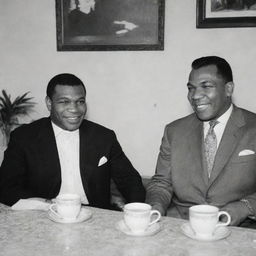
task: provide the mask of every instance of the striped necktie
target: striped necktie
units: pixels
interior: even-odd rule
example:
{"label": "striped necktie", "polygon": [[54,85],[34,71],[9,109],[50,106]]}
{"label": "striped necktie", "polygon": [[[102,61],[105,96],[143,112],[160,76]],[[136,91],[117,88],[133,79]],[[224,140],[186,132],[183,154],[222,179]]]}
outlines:
{"label": "striped necktie", "polygon": [[205,138],[204,143],[205,144],[204,146],[206,161],[207,162],[208,176],[210,178],[211,173],[213,166],[215,157],[217,150],[217,139],[216,135],[214,131],[214,127],[219,123],[217,120],[213,120],[209,122],[210,127]]}

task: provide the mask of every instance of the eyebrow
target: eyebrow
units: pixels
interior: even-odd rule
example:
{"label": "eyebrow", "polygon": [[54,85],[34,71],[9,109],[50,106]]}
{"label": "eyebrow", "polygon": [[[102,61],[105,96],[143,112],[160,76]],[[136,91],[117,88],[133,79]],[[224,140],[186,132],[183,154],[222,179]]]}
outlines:
{"label": "eyebrow", "polygon": [[[209,83],[214,84],[214,82],[208,80],[204,80],[202,81],[198,84],[203,85]],[[192,83],[188,82],[187,85],[188,86],[194,86]]]}
{"label": "eyebrow", "polygon": [[[58,100],[64,100],[62,99],[68,100],[72,100],[70,97],[66,96],[62,96],[62,97],[55,99]],[[82,96],[79,98],[75,99],[75,101],[83,99],[84,100],[86,99],[84,98],[86,97]]]}

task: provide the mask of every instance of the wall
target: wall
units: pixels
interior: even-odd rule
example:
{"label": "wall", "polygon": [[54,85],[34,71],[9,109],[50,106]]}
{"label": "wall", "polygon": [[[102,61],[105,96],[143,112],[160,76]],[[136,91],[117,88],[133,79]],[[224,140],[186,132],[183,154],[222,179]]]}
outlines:
{"label": "wall", "polygon": [[186,98],[186,83],[192,60],[200,56],[216,54],[225,57],[233,67],[235,83],[235,100],[238,105],[256,112],[256,106],[254,99],[256,92],[255,62],[256,56],[256,28],[204,29],[196,29],[196,0],[166,0],[165,21],[165,51],[117,52],[56,52],[55,0],[0,0],[0,89],[7,89],[14,97],[29,90],[37,103],[36,111],[31,117],[36,119],[48,114],[44,101],[46,85],[52,76],[61,72],[69,72],[77,74],[85,83],[88,91],[88,119],[95,121],[115,130],[123,149],[134,165],[142,175],[151,176],[154,172],[158,152],[163,131],[165,124],[191,112],[191,110]]}

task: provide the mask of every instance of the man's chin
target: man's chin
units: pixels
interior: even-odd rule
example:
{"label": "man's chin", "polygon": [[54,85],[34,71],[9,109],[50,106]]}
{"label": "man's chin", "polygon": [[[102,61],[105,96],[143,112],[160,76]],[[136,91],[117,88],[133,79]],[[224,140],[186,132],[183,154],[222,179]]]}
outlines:
{"label": "man's chin", "polygon": [[80,125],[81,125],[81,123],[77,124],[78,123],[74,124],[66,124],[65,126],[65,130],[71,131],[75,131],[75,130],[79,129]]}
{"label": "man's chin", "polygon": [[205,122],[209,121],[213,119],[212,116],[206,113],[201,113],[195,112],[196,115],[198,119],[204,122]]}

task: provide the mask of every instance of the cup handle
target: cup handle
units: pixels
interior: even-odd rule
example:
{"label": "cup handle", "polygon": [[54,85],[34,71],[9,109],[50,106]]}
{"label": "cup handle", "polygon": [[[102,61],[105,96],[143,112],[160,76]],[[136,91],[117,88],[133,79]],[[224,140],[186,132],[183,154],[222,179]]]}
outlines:
{"label": "cup handle", "polygon": [[225,211],[220,211],[218,214],[218,218],[222,215],[226,215],[227,217],[227,221],[225,222],[220,222],[215,226],[217,227],[221,226],[225,226],[229,225],[231,221],[231,217],[230,217],[229,213],[228,213]]}
{"label": "cup handle", "polygon": [[49,210],[56,216],[59,218],[62,218],[62,216],[57,213],[53,208],[55,205],[56,207],[56,203],[53,203],[55,204],[52,204],[49,206]]}
{"label": "cup handle", "polygon": [[157,210],[151,210],[150,215],[150,219],[152,215],[156,214],[158,216],[156,218],[149,223],[149,225],[151,225],[155,223],[160,220],[161,216],[161,213]]}

